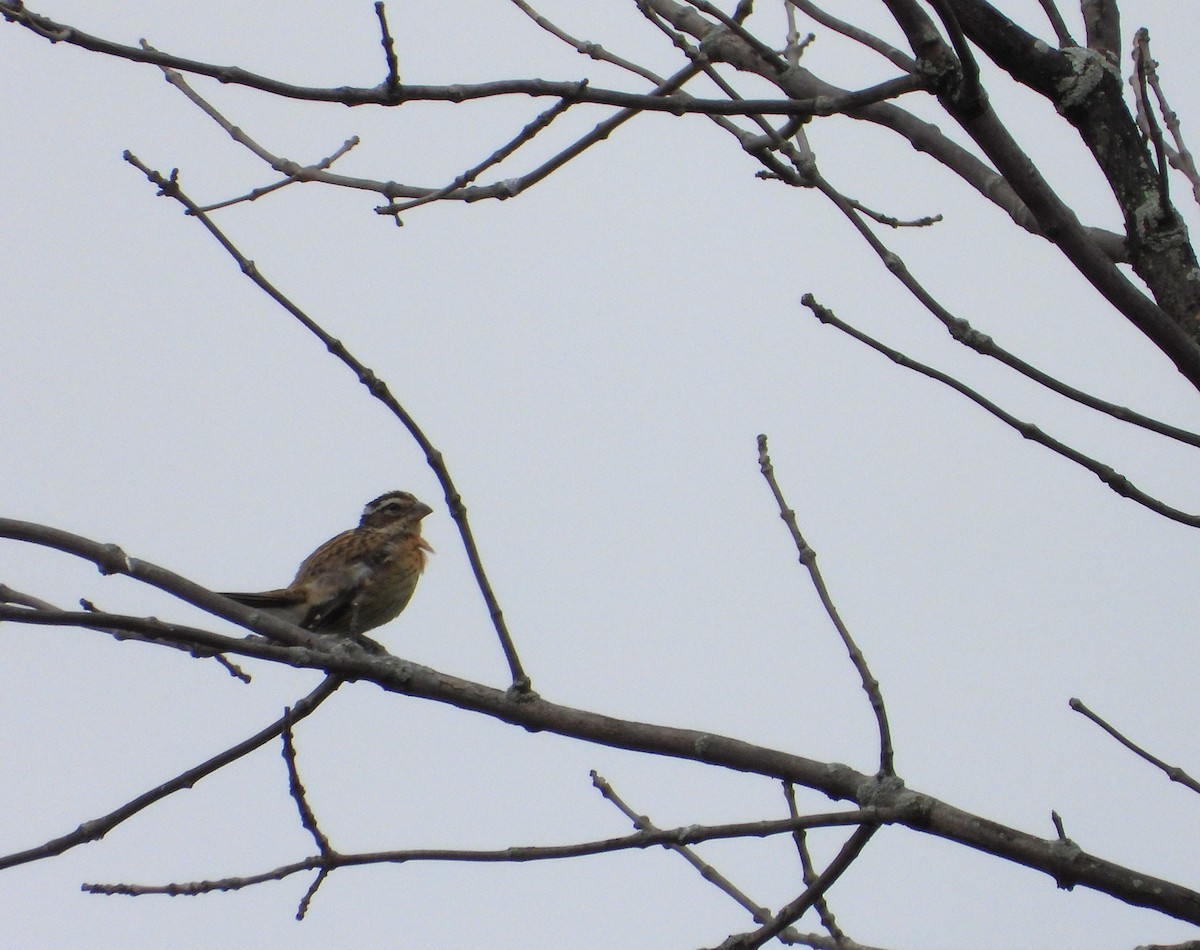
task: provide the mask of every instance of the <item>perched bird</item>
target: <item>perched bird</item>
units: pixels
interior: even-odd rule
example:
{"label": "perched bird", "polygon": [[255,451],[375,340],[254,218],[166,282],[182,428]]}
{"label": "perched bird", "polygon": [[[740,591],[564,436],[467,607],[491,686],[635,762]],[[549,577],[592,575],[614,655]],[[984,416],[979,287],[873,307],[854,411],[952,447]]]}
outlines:
{"label": "perched bird", "polygon": [[434,550],[421,536],[421,521],[433,510],[406,491],[391,491],[366,504],[359,525],[325,542],[302,562],[292,583],[286,588],[262,592],[222,594],[235,601],[315,632],[349,636],[379,646],[361,635],[396,618],[409,602],[425,565],[426,553]]}

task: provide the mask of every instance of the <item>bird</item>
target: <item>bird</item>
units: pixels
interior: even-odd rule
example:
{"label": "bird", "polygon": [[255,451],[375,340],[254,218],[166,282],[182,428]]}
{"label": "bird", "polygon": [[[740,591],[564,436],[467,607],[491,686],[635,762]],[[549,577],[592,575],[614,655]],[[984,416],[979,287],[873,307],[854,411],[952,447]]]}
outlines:
{"label": "bird", "polygon": [[284,588],[259,592],[223,592],[225,597],[316,633],[345,636],[376,649],[380,645],[363,634],[396,618],[408,604],[426,564],[426,552],[433,553],[433,548],[421,537],[421,521],[434,510],[407,491],[390,491],[369,502],[364,508],[358,527],[345,531],[321,545],[302,561],[292,582]]}

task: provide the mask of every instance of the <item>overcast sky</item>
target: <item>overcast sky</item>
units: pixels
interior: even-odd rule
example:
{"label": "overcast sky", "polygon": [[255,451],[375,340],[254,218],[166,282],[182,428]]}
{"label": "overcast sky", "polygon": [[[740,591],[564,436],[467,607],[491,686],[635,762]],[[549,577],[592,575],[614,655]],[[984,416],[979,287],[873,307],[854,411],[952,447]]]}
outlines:
{"label": "overcast sky", "polygon": [[[899,773],[911,787],[1031,833],[1052,837],[1051,809],[1085,851],[1188,886],[1200,880],[1196,797],[1130,755],[1067,707],[1075,695],[1168,761],[1200,772],[1197,533],[1117,497],[1090,474],[1019,436],[944,387],[907,372],[815,320],[798,301],[808,291],[846,320],[953,374],[1179,508],[1200,512],[1194,453],[1062,402],[949,341],[820,195],[754,178],[758,166],[708,120],[644,115],[517,200],[423,206],[397,227],[373,212],[380,196],[302,184],[220,213],[216,220],[264,274],[379,374],[446,456],[527,671],[545,698],[620,717],[712,731],[874,772],[875,722],[758,473],[755,436],[768,433],[779,480],[889,704]],[[278,179],[149,67],[87,53],[4,23],[0,36],[4,282],[0,515],[45,523],[107,542],[220,590],[282,586],[312,547],[355,523],[365,501],[400,487],[435,506],[425,533],[437,551],[405,615],[376,633],[399,656],[503,688],[508,673],[437,482],[411,438],[323,347],[249,281],[205,230],[120,158],[126,148],[208,204]],[[652,851],[525,866],[428,864],[337,871],[321,888],[304,923],[292,919],[308,877],[197,899],[82,895],[81,881],[163,883],[257,873],[311,854],[274,744],[122,825],[102,842],[0,875],[0,934],[19,947],[708,947],[753,922],[674,854]],[[300,770],[325,831],[340,851],[565,843],[626,833],[629,823],[590,786],[592,768],[660,827],[785,816],[777,782],[565,741],[359,685],[344,688],[297,731]],[[80,630],[0,627],[1,854],[60,836],[265,726],[320,677],[248,662],[249,687],[209,662]],[[826,178],[849,195],[898,218],[945,215],[937,227],[883,235],[940,302],[1017,354],[1077,386],[1195,431],[1200,401],[1164,357],[1111,310],[1055,252],[895,136],[839,118],[813,123],[810,137]],[[1124,947],[1193,937],[1185,925],[913,832],[885,828],[829,897],[851,938],[888,947]],[[34,10],[94,33],[310,85],[374,85],[385,75],[371,2],[55,3]],[[296,103],[198,78],[195,88],[266,148],[302,163],[317,161],[359,136],[340,173],[437,188],[483,158],[547,105],[523,99],[379,109]],[[428,84],[537,76],[643,91],[640,82],[578,56],[501,0],[452,4],[407,0],[388,9],[406,82]],[[155,591],[52,552],[0,541],[0,581],[70,608],[83,596],[103,608],[229,628]],[[995,108],[1086,223],[1117,229],[1120,216],[1087,154],[1047,104],[986,73]],[[1200,15],[1187,4],[1126,0],[1124,35],[1145,24],[1185,134],[1200,128],[1194,52]],[[629,2],[539,4],[563,28],[669,75],[680,58]],[[755,900],[776,909],[802,890],[791,844],[782,838],[698,849]],[[892,68],[820,31],[805,64],[848,88],[892,76]],[[609,113],[583,106],[484,181],[522,174]],[[842,15],[902,42],[873,3],[836,4]],[[759,34],[782,46],[782,10],[759,0]],[[1049,39],[1037,2],[1003,7]],[[832,857],[846,832],[813,834],[817,858]],[[826,811],[824,797],[804,792],[800,807]]]}

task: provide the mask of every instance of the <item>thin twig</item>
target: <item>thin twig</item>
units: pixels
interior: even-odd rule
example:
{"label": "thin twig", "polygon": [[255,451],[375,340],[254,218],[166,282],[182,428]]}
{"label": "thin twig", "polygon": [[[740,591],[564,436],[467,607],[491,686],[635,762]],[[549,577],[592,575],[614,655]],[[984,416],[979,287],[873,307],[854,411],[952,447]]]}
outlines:
{"label": "thin twig", "polygon": [[916,61],[905,52],[894,46],[850,23],[839,19],[826,12],[808,0],[787,0],[789,6],[800,10],[817,22],[857,43],[875,51],[907,73],[916,73],[918,69]]}
{"label": "thin twig", "polygon": [[[691,849],[676,843],[670,843],[665,846],[683,858],[707,881],[729,896],[750,914],[756,924],[764,924],[773,917],[769,909],[756,903],[711,865],[706,862]],[[647,816],[638,814],[617,794],[608,781],[592,770],[590,774],[593,784],[607,801],[611,803],[628,818],[638,831],[661,831]],[[801,935],[793,931],[785,936],[793,940],[800,939]],[[798,818],[799,814],[793,814],[792,818]]]}
{"label": "thin twig", "polygon": [[309,715],[336,690],[342,681],[338,677],[328,676],[317,688],[294,704],[282,717],[251,737],[128,802],[106,815],[82,823],[75,831],[28,850],[0,857],[0,869],[58,855],[76,846],[100,839],[124,821],[176,791],[191,788],[200,780],[273,740],[286,728]]}
{"label": "thin twig", "polygon": [[1170,207],[1168,164],[1162,132],[1147,94],[1150,56],[1148,47],[1149,37],[1148,29],[1142,28],[1138,33],[1134,49],[1135,72],[1138,83],[1138,101],[1144,104],[1144,125],[1154,149],[1158,172],[1159,201],[1164,209]]}
{"label": "thin twig", "polygon": [[[302,826],[309,832],[317,846],[320,854],[327,855],[333,852],[328,838],[320,828],[315,815],[307,799],[307,794],[298,772],[296,761],[296,753],[291,727],[286,725],[281,734],[282,744],[282,756],[286,764],[289,781],[289,792],[297,807]],[[291,710],[284,710],[286,715]]]}
{"label": "thin twig", "polygon": [[694,844],[706,841],[772,836],[790,833],[798,825],[806,827],[876,827],[876,822],[889,822],[897,814],[893,809],[867,809],[808,816],[798,820],[783,820],[707,826],[692,825],[670,829],[641,831],[621,837],[552,846],[524,846],[495,850],[445,849],[416,849],[361,853],[330,852],[316,855],[264,872],[239,877],[162,885],[102,884],[84,884],[81,889],[91,893],[132,896],[156,894],[189,895],[241,889],[309,870],[323,869],[329,871],[344,867],[421,862],[516,863],[557,860],[679,844]]}
{"label": "thin twig", "polygon": [[1060,48],[1073,47],[1078,45],[1074,40],[1069,31],[1062,16],[1053,0],[1039,0],[1042,7],[1055,32]]}
{"label": "thin twig", "polygon": [[[818,877],[807,844],[807,829],[799,828],[793,832],[793,838],[802,866],[803,881],[806,886],[812,886]],[[820,896],[812,903],[821,921],[838,948],[844,946],[848,938],[839,926],[824,896]],[[794,818],[799,817],[794,785],[783,781],[782,785],[790,816]]]}
{"label": "thin twig", "polygon": [[997,344],[992,337],[974,329],[969,322],[952,314],[913,276],[902,259],[882,242],[856,212],[856,202],[841,194],[813,168],[810,174],[812,186],[818,189],[844,214],[888,269],[925,309],[942,323],[953,338],[981,355],[993,358],[1034,382],[1074,402],[1117,419],[1189,445],[1200,447],[1200,434],[1171,425],[1102,399],[1064,383],[1034,366]]}
{"label": "thin twig", "polygon": [[[287,726],[282,733],[282,754],[287,767],[289,782],[289,792],[296,804],[303,827],[308,830],[318,848],[318,852],[321,857],[327,858],[335,853],[330,844],[328,838],[320,828],[315,814],[307,798],[307,794],[299,775],[296,762],[296,755],[291,727]],[[301,899],[295,916],[297,920],[303,920],[317,891],[328,875],[328,868],[322,867]]]}
{"label": "thin twig", "polygon": [[466,509],[450,475],[441,452],[435,448],[414,419],[392,394],[386,383],[350,353],[341,341],[333,337],[262,275],[256,267],[179,186],[176,174],[168,179],[145,165],[127,150],[124,158],[160,188],[160,194],[176,200],[204,225],[249,278],[324,344],[328,351],[349,368],[371,395],[383,403],[404,426],[423,451],[427,461],[443,488],[448,509],[457,525],[477,582],[483,596],[510,669],[514,688],[519,694],[530,691],[530,682],[521,665],[498,602],[489,582],[468,521]]}
{"label": "thin twig", "polygon": [[1101,728],[1125,747],[1147,762],[1164,772],[1170,780],[1181,784],[1195,792],[1200,793],[1200,782],[1179,767],[1170,765],[1133,742],[1102,718],[1087,707],[1083,702],[1076,698],[1071,698],[1069,704],[1071,709],[1083,715]]}
{"label": "thin twig", "polygon": [[798,552],[799,560],[807,570],[824,608],[839,635],[860,678],[862,687],[867,696],[877,722],[879,737],[879,775],[884,776],[895,776],[894,755],[886,709],[879,684],[871,673],[865,658],[836,609],[817,564],[816,552],[807,544],[799,529],[795,511],[788,506],[777,481],[769,455],[766,435],[758,435],[758,458],[761,471],[777,503],[781,518],[787,526]]}
{"label": "thin twig", "polygon": [[1129,479],[1109,466],[1086,455],[1047,435],[1035,425],[1015,417],[957,379],[921,363],[882,343],[837,318],[830,310],[817,303],[811,294],[805,294],[800,301],[823,323],[832,326],[880,353],[899,365],[942,383],[963,395],[1026,438],[1042,445],[1091,472],[1115,492],[1171,520],[1193,527],[1200,527],[1200,516],[1176,509],[1138,489]]}
{"label": "thin twig", "polygon": [[[514,138],[476,165],[460,174],[450,183],[421,197],[401,203],[395,203],[376,208],[376,213],[396,216],[397,223],[401,223],[399,215],[420,206],[443,199],[469,184],[487,169],[498,164],[532,139],[576,103],[576,99],[563,99],[550,108],[542,112],[523,128]],[[585,79],[580,84],[580,89],[586,88],[587,83]]]}
{"label": "thin twig", "polygon": [[943,215],[939,213],[931,216],[905,220],[890,216],[874,210],[852,198],[846,198],[851,206],[860,212],[881,224],[894,229],[930,227],[943,221]]}
{"label": "thin twig", "polygon": [[358,136],[352,136],[333,153],[314,164],[302,167],[297,167],[283,179],[269,185],[257,187],[243,195],[204,206],[202,210],[208,213],[238,204],[253,201],[293,184],[320,180],[318,176],[329,168],[339,159],[360,143]]}
{"label": "thin twig", "polygon": [[572,47],[578,52],[597,61],[605,62],[640,76],[655,84],[661,83],[661,78],[645,67],[616,55],[597,43],[581,40],[573,36],[549,20],[523,0],[510,0],[515,6],[541,28]]}
{"label": "thin twig", "polygon": [[755,932],[733,936],[721,944],[720,950],[754,950],[775,938],[805,913],[841,876],[851,865],[878,829],[879,825],[863,825],[857,828],[830,863],[805,891],[778,913],[775,919]]}
{"label": "thin twig", "polygon": [[[438,86],[403,84],[391,89],[386,83],[369,87],[314,87],[302,86],[260,75],[241,68],[202,62],[155,50],[122,45],[57,22],[26,9],[1,8],[7,19],[52,42],[65,43],[110,56],[211,77],[223,83],[257,89],[282,98],[355,106],[371,105],[393,107],[416,101],[436,101],[458,103],[476,99],[515,96],[563,98],[571,96],[577,82],[534,79],[501,80],[476,84],[460,83]],[[581,102],[654,112],[735,115],[758,113],[786,115],[810,115],[815,102],[788,98],[748,100],[744,104],[728,101],[641,94],[589,86]]]}
{"label": "thin twig", "polygon": [[[0,619],[15,622],[51,625],[83,626],[83,618],[95,618],[95,622],[86,625],[91,629],[108,634],[119,642],[128,640],[157,645],[163,645],[186,652],[194,658],[214,660],[232,676],[244,683],[251,683],[252,677],[219,651],[178,642],[178,636],[185,628],[151,618],[134,618],[141,629],[135,631],[126,626],[113,626],[109,621],[114,615],[98,611],[90,601],[82,601],[83,613],[62,611],[51,603],[0,584]],[[25,609],[13,609],[7,605],[19,605]]]}
{"label": "thin twig", "polygon": [[[166,66],[160,65],[164,78],[205,114],[224,130],[233,140],[247,149],[275,170],[283,173],[287,176],[279,182],[253,189],[245,195],[205,206],[201,209],[209,212],[240,203],[255,200],[291,184],[326,180],[322,174],[343,156],[360,143],[358,136],[353,136],[329,156],[312,165],[302,166],[296,162],[273,154],[238,126],[231,122],[189,84],[182,73]],[[141,43],[142,49],[155,50],[144,38]]]}
{"label": "thin twig", "polygon": [[398,59],[395,49],[394,39],[389,29],[386,17],[385,4],[381,2],[376,2],[374,8],[379,22],[381,33],[381,44],[384,50],[387,69],[386,87],[392,95],[396,95],[399,91],[401,83]]}
{"label": "thin twig", "polygon": [[[1154,93],[1164,122],[1175,144],[1174,148],[1163,144],[1169,163],[1182,173],[1192,186],[1193,199],[1200,204],[1200,175],[1192,155],[1183,139],[1181,125],[1177,114],[1167,102],[1158,73],[1158,62],[1150,55],[1148,31],[1142,29],[1135,36],[1135,56],[1144,67],[1144,75]],[[1141,84],[1135,81],[1136,77],[1130,77],[1135,90],[1139,125],[1148,133],[1150,125],[1145,114],[1153,110],[1146,98]]]}

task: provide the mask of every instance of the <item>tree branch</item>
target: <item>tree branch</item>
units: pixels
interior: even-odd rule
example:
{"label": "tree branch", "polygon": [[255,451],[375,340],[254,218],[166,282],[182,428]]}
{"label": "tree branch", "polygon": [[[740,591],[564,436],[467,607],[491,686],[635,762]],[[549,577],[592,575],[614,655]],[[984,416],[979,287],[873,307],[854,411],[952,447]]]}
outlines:
{"label": "tree branch", "polygon": [[1023,437],[1040,444],[1091,472],[1117,494],[1130,499],[1156,513],[1174,521],[1193,527],[1200,527],[1200,515],[1192,514],[1172,507],[1137,488],[1129,479],[1109,466],[1082,453],[1047,435],[1035,425],[1013,416],[968,386],[948,375],[910,358],[840,320],[828,309],[817,303],[811,294],[804,294],[801,302],[823,323],[832,326],[880,353],[899,365],[942,383],[960,393],[1015,430]]}
{"label": "tree branch", "polygon": [[104,816],[84,822],[75,831],[28,850],[0,857],[0,870],[58,855],[79,845],[99,840],[121,823],[177,791],[191,788],[202,779],[271,741],[297,722],[311,714],[337,689],[342,680],[330,675],[318,687],[287,710],[282,717],[251,737],[143,794]]}
{"label": "tree branch", "polygon": [[[303,669],[318,669],[343,679],[368,681],[389,692],[432,701],[488,716],[530,731],[543,731],[611,747],[682,759],[799,784],[821,792],[835,800],[855,802],[861,808],[892,809],[890,821],[1017,863],[1052,876],[1060,887],[1087,886],[1134,905],[1147,907],[1200,925],[1200,893],[1038,837],[961,810],[928,795],[906,789],[899,780],[868,775],[841,764],[823,762],[711,733],[627,720],[548,702],[535,694],[492,688],[389,655],[380,656],[347,646],[336,649],[307,649],[251,640],[229,640],[213,634],[202,645],[220,644],[229,652],[255,656]],[[130,558],[117,549],[59,531],[0,518],[0,536],[40,544],[103,563],[206,609],[210,602],[221,608],[220,615],[240,621],[236,604],[160,567]],[[314,869],[320,862],[297,865],[295,870]]]}

